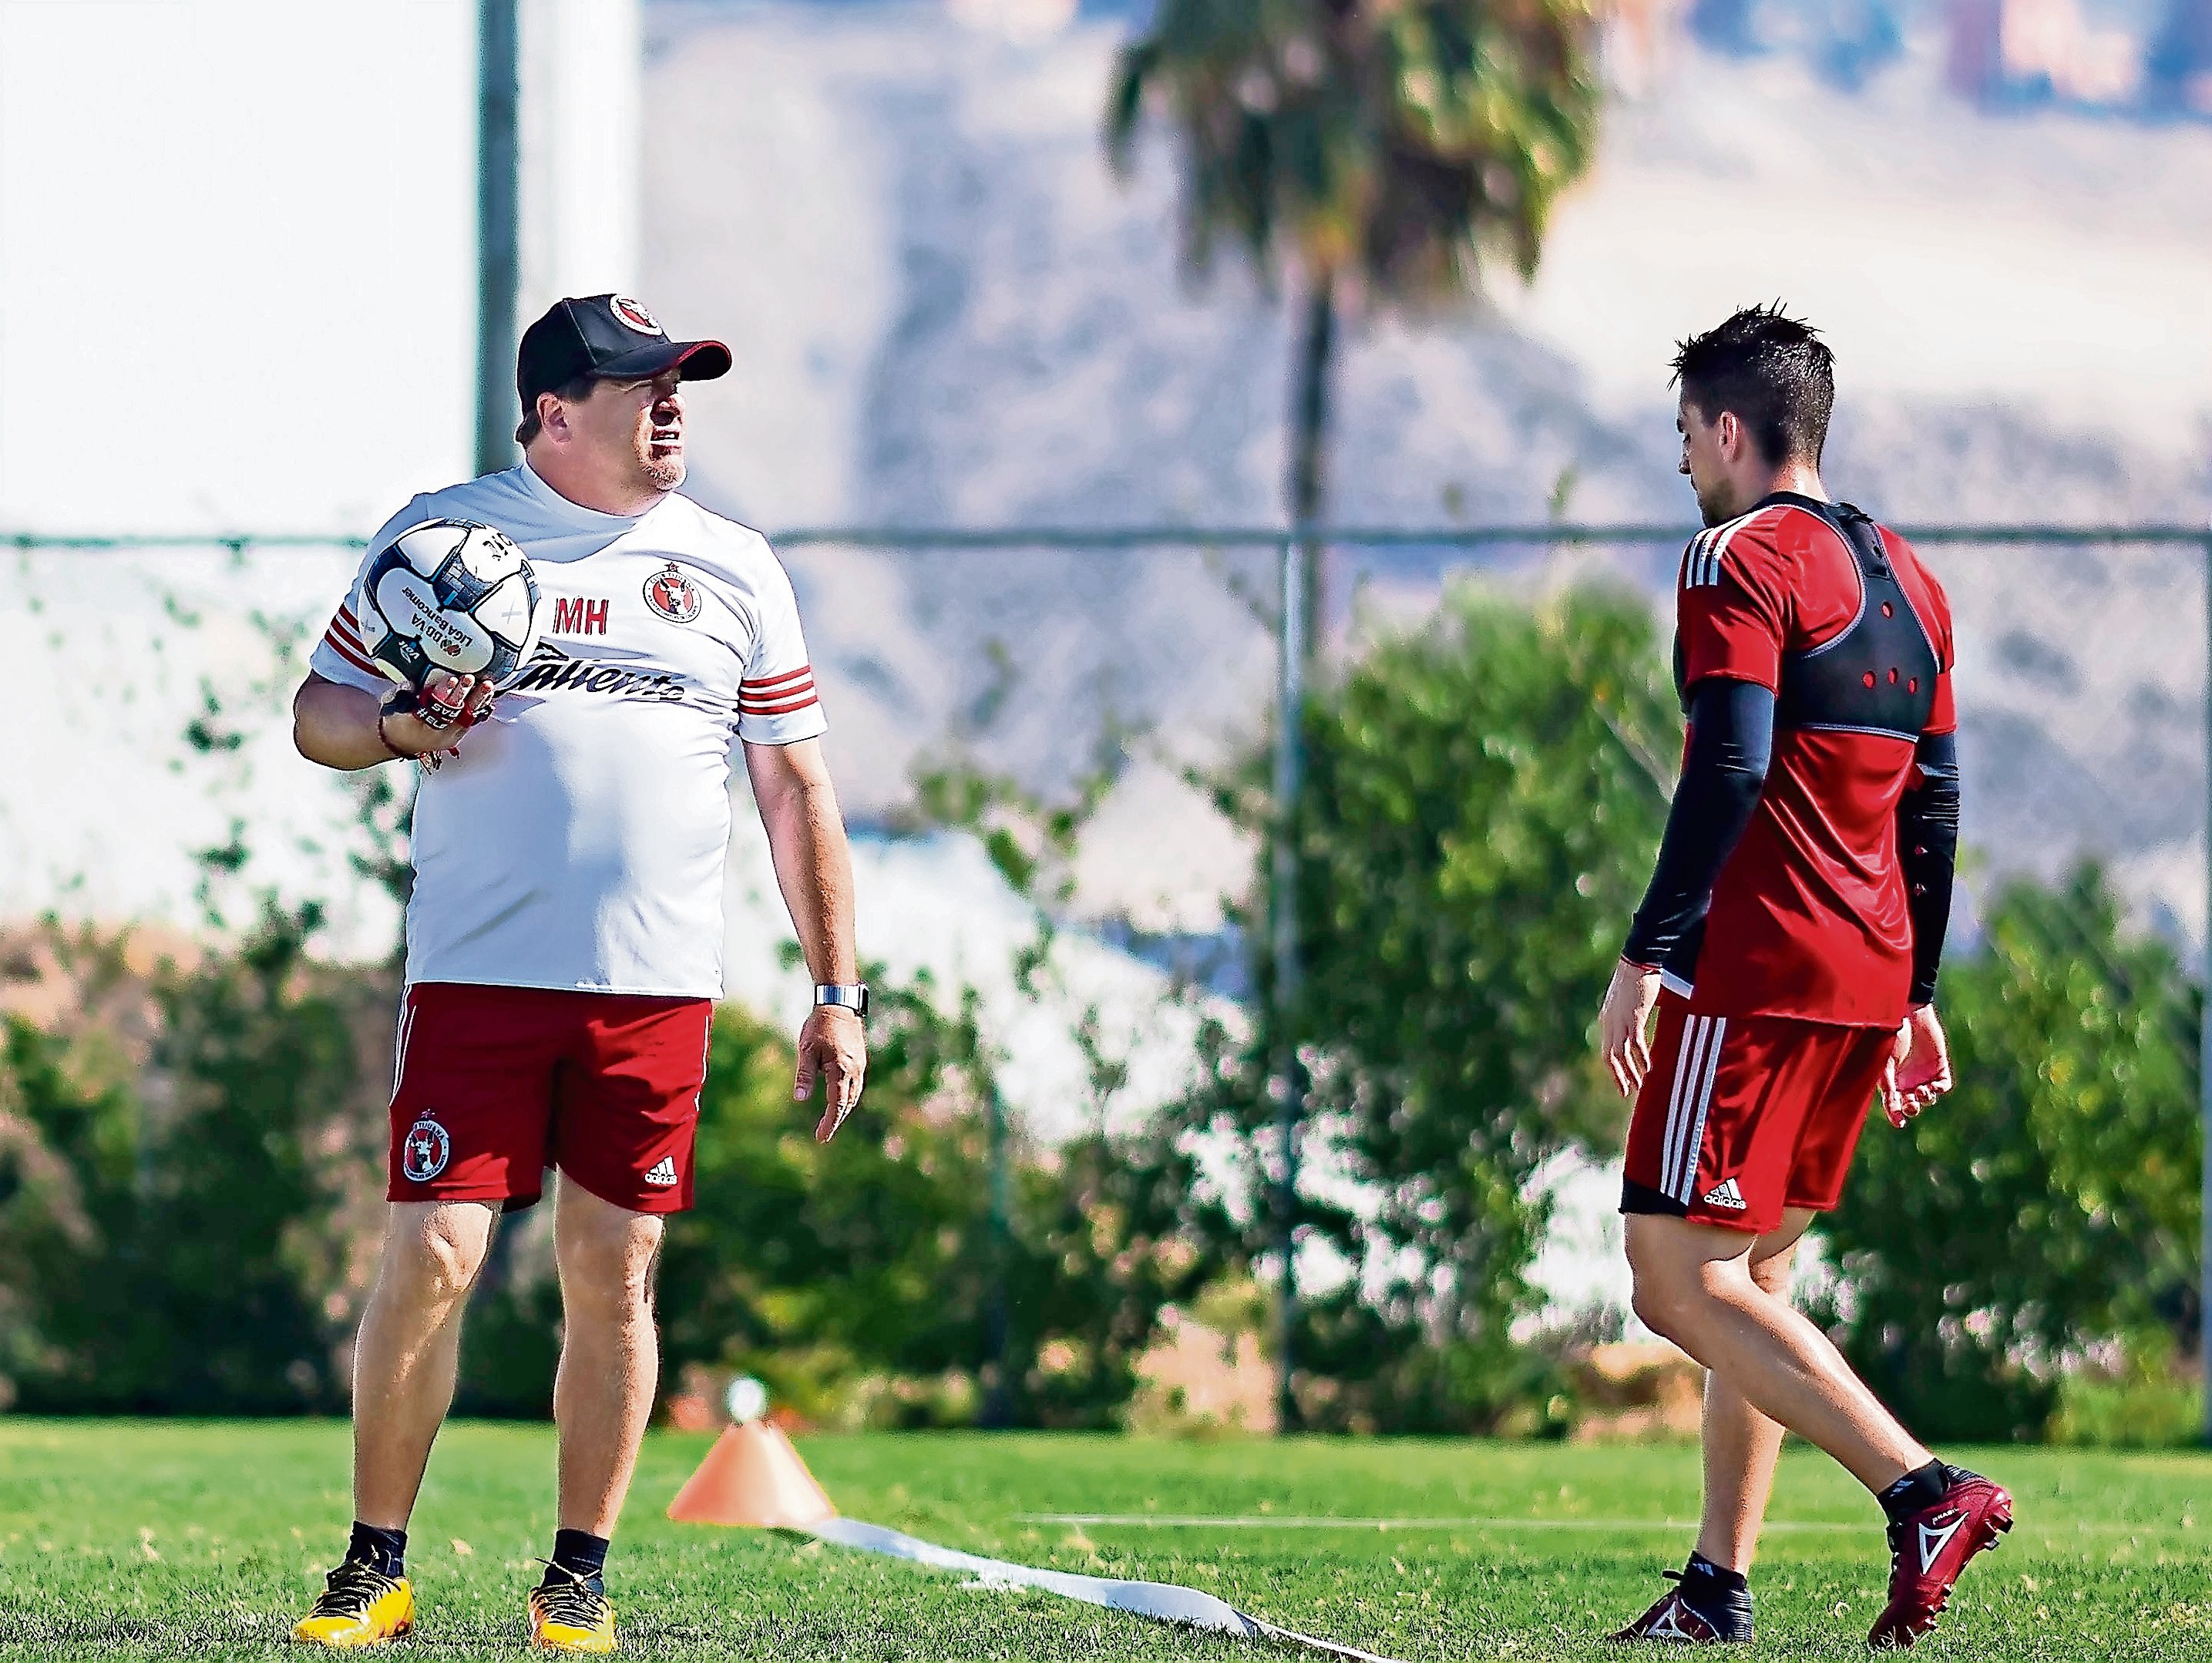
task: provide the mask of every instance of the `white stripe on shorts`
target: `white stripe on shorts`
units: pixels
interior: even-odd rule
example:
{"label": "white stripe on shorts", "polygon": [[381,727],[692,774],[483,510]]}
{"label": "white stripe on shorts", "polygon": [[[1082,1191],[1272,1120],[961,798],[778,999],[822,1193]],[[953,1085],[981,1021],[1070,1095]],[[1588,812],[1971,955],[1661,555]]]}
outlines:
{"label": "white stripe on shorts", "polygon": [[416,1014],[413,989],[410,988],[404,993],[396,1030],[392,1096],[397,1099],[403,1080],[407,1052]]}
{"label": "white stripe on shorts", "polygon": [[1662,1140],[1660,1190],[1671,1195],[1678,1149],[1687,1115],[1689,1087],[1698,1073],[1698,1056],[1705,1034],[1705,1017],[1692,1016],[1686,1017],[1679,1049]]}
{"label": "white stripe on shorts", "polygon": [[1703,1079],[1696,1092],[1697,1107],[1687,1141],[1677,1189],[1671,1193],[1686,1206],[1692,1200],[1702,1141],[1702,1135],[1711,1106],[1725,1031],[1726,1019],[1723,1017],[1710,1018],[1711,1035]]}

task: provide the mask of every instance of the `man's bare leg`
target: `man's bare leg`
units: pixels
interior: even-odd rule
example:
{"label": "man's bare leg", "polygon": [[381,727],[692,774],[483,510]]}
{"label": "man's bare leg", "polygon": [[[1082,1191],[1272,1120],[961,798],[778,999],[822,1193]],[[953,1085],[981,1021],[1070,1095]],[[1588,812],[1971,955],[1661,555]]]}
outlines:
{"label": "man's bare leg", "polygon": [[[1784,1428],[1757,1410],[1721,1375],[1708,1371],[1703,1415],[1704,1505],[1697,1551],[1713,1563],[1741,1574],[1749,1571],[1784,1435]],[[1790,1210],[1779,1229],[1754,1241],[1748,1254],[1748,1271],[1754,1285],[1776,1300],[1787,1301],[1791,1268],[1798,1242],[1815,1214],[1805,1210]]]}
{"label": "man's bare leg", "polygon": [[564,1338],[555,1390],[554,1412],[559,1437],[559,1527],[609,1538],[620,1513],[655,1398],[659,1359],[653,1301],[653,1274],[664,1228],[663,1218],[622,1208],[592,1195],[562,1175],[556,1212],[556,1249],[564,1310]]}
{"label": "man's bare leg", "polygon": [[355,1514],[362,1523],[395,1531],[406,1527],[437,1432],[450,1405],[456,1382],[462,1311],[486,1256],[499,1209],[475,1202],[392,1203],[382,1259],[357,1338],[354,1363]]}
{"label": "man's bare leg", "polygon": [[1634,1309],[1645,1324],[1680,1346],[1738,1393],[1752,1408],[1824,1449],[1875,1494],[1933,1459],[1875,1399],[1822,1332],[1787,1303],[1756,1284],[1749,1272],[1753,1238],[1660,1214],[1632,1214],[1626,1218],[1626,1247],[1635,1278]]}

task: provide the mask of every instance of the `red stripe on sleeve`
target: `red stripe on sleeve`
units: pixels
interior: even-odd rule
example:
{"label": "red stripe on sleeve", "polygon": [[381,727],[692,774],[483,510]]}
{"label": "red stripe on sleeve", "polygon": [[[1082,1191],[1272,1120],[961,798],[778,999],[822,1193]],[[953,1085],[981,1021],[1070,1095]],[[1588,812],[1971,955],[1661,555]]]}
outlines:
{"label": "red stripe on sleeve", "polygon": [[817,690],[811,680],[768,692],[741,691],[740,704],[750,706],[774,704],[793,699],[813,695]]}
{"label": "red stripe on sleeve", "polygon": [[340,639],[334,630],[325,634],[325,644],[330,646],[340,657],[357,668],[372,674],[381,674],[375,665],[361,651]]}
{"label": "red stripe on sleeve", "polygon": [[811,677],[811,664],[789,672],[772,677],[747,679],[741,683],[741,690],[774,697],[787,684]]}
{"label": "red stripe on sleeve", "polygon": [[747,716],[775,716],[789,713],[817,705],[819,701],[815,693],[810,689],[804,695],[787,702],[769,705],[749,704],[743,706],[741,713]]}

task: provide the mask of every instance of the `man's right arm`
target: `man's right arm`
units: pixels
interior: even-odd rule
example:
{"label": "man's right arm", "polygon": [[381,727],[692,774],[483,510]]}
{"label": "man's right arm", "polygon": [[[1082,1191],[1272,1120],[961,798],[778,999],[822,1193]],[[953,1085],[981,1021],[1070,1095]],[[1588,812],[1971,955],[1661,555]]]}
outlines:
{"label": "man's right arm", "polygon": [[437,726],[410,713],[384,713],[379,694],[311,672],[293,701],[295,746],[306,759],[335,769],[356,772],[384,762],[452,750],[489,701],[492,692],[489,683],[439,672],[425,689],[424,706],[467,713]]}

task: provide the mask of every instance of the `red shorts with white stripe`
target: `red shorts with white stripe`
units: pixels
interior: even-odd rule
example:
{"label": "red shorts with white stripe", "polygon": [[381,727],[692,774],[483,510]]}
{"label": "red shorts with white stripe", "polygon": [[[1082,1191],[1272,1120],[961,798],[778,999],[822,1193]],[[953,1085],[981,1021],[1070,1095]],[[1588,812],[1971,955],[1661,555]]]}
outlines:
{"label": "red shorts with white stripe", "polygon": [[694,1140],[709,1037],[710,1000],[431,982],[410,986],[403,1002],[398,1030],[388,1197],[392,1201],[473,1200],[520,1211],[540,1199],[545,1168],[556,1168],[588,1193],[623,1208],[649,1214],[683,1211],[691,1206]]}
{"label": "red shorts with white stripe", "polygon": [[1761,1235],[1779,1227],[1785,1209],[1831,1210],[1837,1205],[1866,1114],[1895,1041],[1895,1030],[1772,1017],[1696,1015],[1678,994],[1660,994],[1653,1061],[1632,1112],[1626,1154],[1622,1212],[1670,1214],[1703,1223]]}

